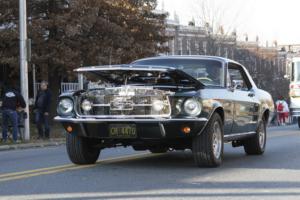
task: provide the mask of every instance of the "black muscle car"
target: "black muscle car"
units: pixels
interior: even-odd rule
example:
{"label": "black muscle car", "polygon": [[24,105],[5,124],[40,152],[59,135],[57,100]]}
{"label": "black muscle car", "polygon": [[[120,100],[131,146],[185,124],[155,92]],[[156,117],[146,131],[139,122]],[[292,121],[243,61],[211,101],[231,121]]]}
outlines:
{"label": "black muscle car", "polygon": [[79,80],[82,90],[60,95],[57,111],[58,115],[55,119],[61,122],[67,132],[66,138],[67,144],[67,151],[71,161],[77,164],[88,164],[95,163],[99,156],[101,149],[119,146],[131,146],[136,150],[149,150],[153,153],[163,153],[169,150],[179,150],[192,149],[195,163],[199,166],[214,167],[221,165],[223,157],[223,147],[225,142],[231,142],[234,147],[243,146],[247,154],[259,155],[264,153],[266,145],[266,127],[274,110],[273,100],[269,93],[257,88],[251,77],[245,68],[237,62],[225,58],[202,56],[163,56],[138,60],[128,65],[100,66],[79,68],[75,70],[79,75]]}

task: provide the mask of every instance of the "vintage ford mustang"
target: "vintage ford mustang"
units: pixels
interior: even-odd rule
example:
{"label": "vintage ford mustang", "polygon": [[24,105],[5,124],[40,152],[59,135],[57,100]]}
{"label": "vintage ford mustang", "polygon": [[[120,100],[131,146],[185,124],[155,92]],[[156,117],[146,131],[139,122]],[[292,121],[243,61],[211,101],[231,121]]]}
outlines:
{"label": "vintage ford mustang", "polygon": [[274,110],[273,100],[269,93],[257,88],[251,77],[245,68],[237,62],[225,58],[202,56],[163,56],[138,60],[128,65],[83,67],[75,70],[78,74],[81,90],[63,94],[60,96],[57,109],[58,115],[55,120],[60,121],[67,132],[66,138],[67,144],[67,151],[71,161],[77,164],[88,164],[95,163],[99,156],[101,149],[119,146],[131,146],[136,150],[149,150],[153,153],[163,153],[169,150],[179,150],[192,149],[194,160],[197,166],[215,167],[221,164],[223,157],[223,147],[225,142],[232,142],[233,147],[243,146],[246,154],[259,155],[264,153],[266,145],[266,127]]}

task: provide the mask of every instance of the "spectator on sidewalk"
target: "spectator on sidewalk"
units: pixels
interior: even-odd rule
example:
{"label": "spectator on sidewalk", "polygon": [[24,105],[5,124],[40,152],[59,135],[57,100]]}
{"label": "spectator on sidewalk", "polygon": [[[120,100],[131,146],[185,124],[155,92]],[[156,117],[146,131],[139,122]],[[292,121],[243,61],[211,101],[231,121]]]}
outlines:
{"label": "spectator on sidewalk", "polygon": [[34,110],[35,112],[35,121],[37,126],[38,132],[38,139],[48,139],[50,138],[50,134],[49,115],[51,103],[51,93],[48,88],[48,82],[44,81],[42,81],[40,87],[40,89],[37,95],[35,102]]}
{"label": "spectator on sidewalk", "polygon": [[280,96],[278,100],[276,102],[276,108],[278,117],[278,121],[279,125],[285,125],[286,123],[286,117],[290,116],[289,115],[289,108],[287,102],[285,101],[283,96]]}
{"label": "spectator on sidewalk", "polygon": [[3,142],[7,142],[8,125],[11,124],[13,128],[13,140],[15,143],[18,142],[18,115],[17,111],[20,107],[25,109],[26,105],[26,104],[24,99],[22,95],[17,91],[13,85],[14,84],[9,84],[9,86],[7,87],[3,93],[2,112],[2,121],[3,119],[2,126],[2,130],[3,128],[2,135],[2,140]]}

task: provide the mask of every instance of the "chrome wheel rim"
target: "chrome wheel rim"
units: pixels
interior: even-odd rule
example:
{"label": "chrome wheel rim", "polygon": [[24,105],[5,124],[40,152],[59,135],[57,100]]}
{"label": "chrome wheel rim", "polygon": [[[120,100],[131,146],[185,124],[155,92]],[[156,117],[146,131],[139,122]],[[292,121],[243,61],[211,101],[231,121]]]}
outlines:
{"label": "chrome wheel rim", "polygon": [[259,136],[259,144],[261,149],[263,149],[265,145],[265,130],[262,124],[259,129],[259,134],[258,132]]}
{"label": "chrome wheel rim", "polygon": [[213,151],[215,158],[219,159],[221,155],[222,149],[222,135],[221,128],[220,124],[216,121],[213,126]]}

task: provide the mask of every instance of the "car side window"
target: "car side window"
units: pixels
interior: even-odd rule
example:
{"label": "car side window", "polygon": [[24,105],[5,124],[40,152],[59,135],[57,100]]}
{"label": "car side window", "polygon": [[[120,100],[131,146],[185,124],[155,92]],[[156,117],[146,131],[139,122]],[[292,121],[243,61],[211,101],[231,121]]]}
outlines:
{"label": "car side window", "polygon": [[238,65],[234,64],[229,64],[228,71],[229,76],[228,78],[229,80],[228,85],[232,87],[236,86],[237,91],[238,90],[247,91],[251,89],[251,85],[249,79],[248,81],[247,76],[244,71],[243,68]]}

